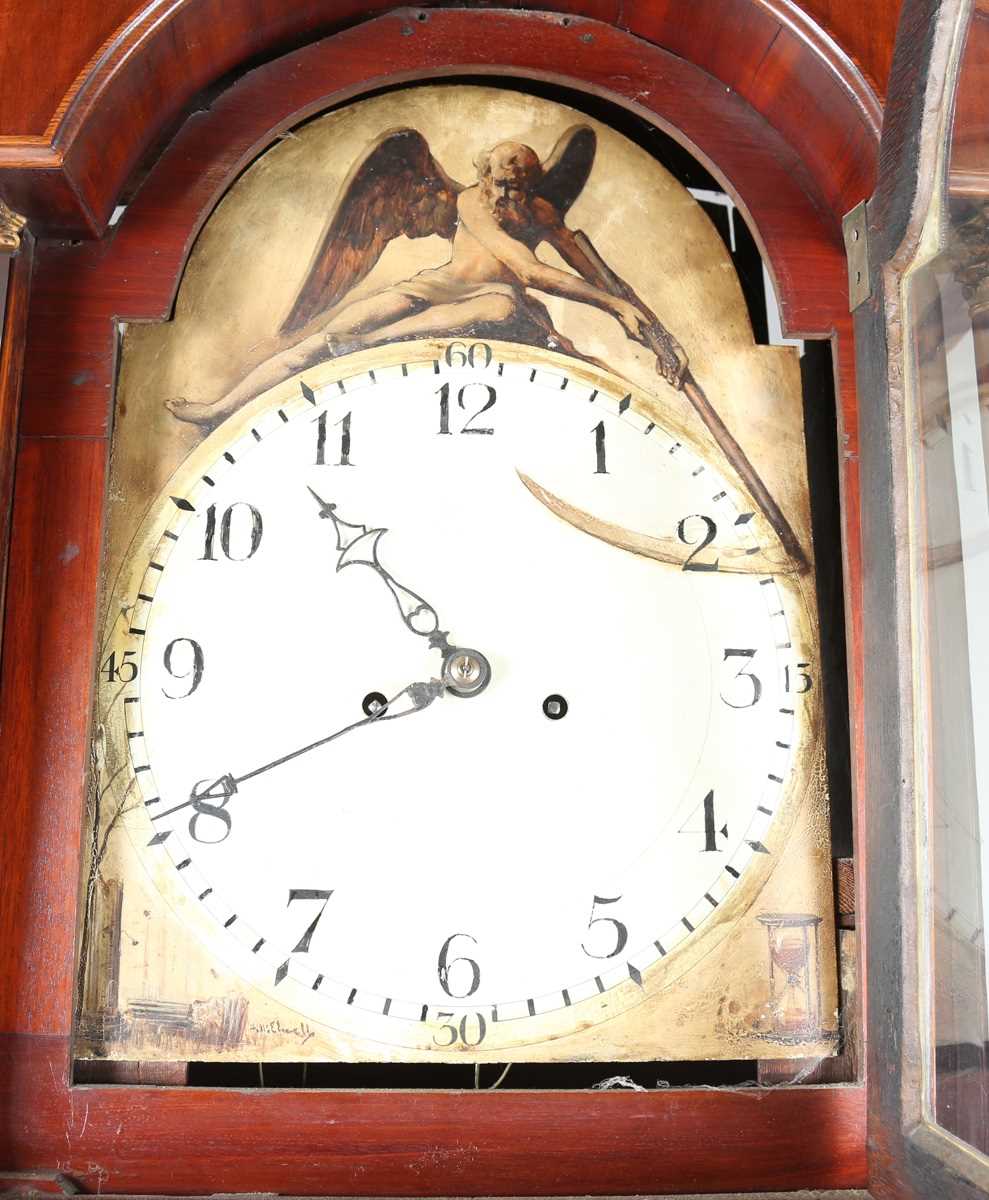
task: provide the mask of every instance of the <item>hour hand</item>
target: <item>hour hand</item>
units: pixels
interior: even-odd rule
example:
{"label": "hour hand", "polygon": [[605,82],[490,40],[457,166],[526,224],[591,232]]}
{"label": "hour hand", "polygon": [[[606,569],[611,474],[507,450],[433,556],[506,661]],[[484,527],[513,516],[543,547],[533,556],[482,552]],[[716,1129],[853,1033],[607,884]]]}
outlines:
{"label": "hour hand", "polygon": [[429,638],[431,644],[445,653],[450,649],[446,633],[440,631],[438,613],[424,598],[399,583],[381,564],[378,554],[379,541],[388,530],[384,528],[372,528],[343,520],[336,512],[336,505],[321,498],[312,488],[307,487],[320,508],[319,517],[332,520],[336,533],[336,548],[338,552],[337,572],[349,566],[362,565],[371,569],[381,578],[393,596],[406,627],[415,634]]}

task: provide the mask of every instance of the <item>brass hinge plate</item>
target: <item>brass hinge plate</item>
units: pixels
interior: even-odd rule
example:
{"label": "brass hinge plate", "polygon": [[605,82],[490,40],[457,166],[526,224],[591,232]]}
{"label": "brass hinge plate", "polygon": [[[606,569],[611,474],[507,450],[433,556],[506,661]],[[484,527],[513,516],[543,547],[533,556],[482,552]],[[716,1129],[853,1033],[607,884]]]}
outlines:
{"label": "brass hinge plate", "polygon": [[843,222],[843,229],[848,270],[849,310],[853,312],[867,299],[871,296],[866,211],[866,202],[862,201],[845,215]]}

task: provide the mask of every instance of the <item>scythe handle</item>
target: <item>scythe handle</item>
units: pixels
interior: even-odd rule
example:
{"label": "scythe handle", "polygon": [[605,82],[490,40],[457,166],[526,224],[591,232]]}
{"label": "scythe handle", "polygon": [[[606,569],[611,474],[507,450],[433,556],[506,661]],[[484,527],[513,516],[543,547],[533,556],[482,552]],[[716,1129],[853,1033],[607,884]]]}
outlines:
{"label": "scythe handle", "polygon": [[[792,527],[753,465],[726,426],[689,369],[686,356],[676,341],[646,307],[628,284],[607,266],[583,231],[577,231],[573,237],[598,277],[597,284],[605,290],[633,304],[652,319],[643,331],[646,344],[657,357],[657,367],[672,386],[683,392],[777,534],[787,554],[804,568],[807,564],[807,558]],[[672,346],[678,352],[679,368],[670,375],[662,369],[662,364],[668,361]]]}

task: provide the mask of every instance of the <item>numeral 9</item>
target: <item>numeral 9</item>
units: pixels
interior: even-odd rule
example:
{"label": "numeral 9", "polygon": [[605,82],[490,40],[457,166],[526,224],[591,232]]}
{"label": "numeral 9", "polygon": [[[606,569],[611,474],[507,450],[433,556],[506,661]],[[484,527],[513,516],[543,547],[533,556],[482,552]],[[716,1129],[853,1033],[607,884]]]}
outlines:
{"label": "numeral 9", "polygon": [[[173,640],[165,648],[163,659],[164,668],[176,680],[192,679],[187,692],[176,694],[170,693],[163,688],[162,692],[167,698],[174,699],[187,698],[195,692],[202,679],[204,668],[204,654],[200,645],[191,638],[182,637]],[[191,649],[191,663],[187,670],[177,670],[173,668],[173,659],[175,648],[184,643]]]}

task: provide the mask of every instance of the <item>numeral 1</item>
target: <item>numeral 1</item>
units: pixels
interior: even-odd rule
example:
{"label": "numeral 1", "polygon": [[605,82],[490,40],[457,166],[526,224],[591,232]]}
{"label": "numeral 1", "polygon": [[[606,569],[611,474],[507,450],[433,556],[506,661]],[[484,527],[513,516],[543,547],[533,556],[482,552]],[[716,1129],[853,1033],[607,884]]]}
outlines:
{"label": "numeral 1", "polygon": [[438,390],[440,401],[440,412],[439,435],[448,435],[451,433],[449,425],[449,395],[450,389],[448,383],[444,383]]}
{"label": "numeral 1", "polygon": [[606,463],[605,430],[603,419],[596,424],[592,430],[595,436],[595,448],[596,466],[594,474],[604,474],[608,473]]}

